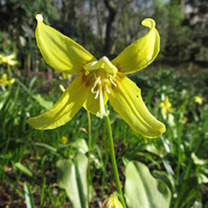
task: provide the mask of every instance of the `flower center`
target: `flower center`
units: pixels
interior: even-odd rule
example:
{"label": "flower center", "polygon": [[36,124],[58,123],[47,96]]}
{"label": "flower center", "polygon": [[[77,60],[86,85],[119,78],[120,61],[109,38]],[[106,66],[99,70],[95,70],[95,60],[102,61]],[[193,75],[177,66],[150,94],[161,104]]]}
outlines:
{"label": "flower center", "polygon": [[116,75],[118,70],[117,69],[109,60],[107,57],[103,57],[98,61],[90,62],[84,66],[85,71],[85,75],[89,75],[89,74],[93,73],[95,80],[95,81],[91,89],[91,92],[95,94],[95,99],[98,99],[99,96],[100,109],[99,112],[97,112],[96,116],[103,118],[103,116],[107,116],[109,115],[109,111],[105,109],[105,104],[103,94],[106,91],[109,95],[110,93],[109,86],[114,85],[114,87],[117,87],[117,85],[113,80],[113,79]]}

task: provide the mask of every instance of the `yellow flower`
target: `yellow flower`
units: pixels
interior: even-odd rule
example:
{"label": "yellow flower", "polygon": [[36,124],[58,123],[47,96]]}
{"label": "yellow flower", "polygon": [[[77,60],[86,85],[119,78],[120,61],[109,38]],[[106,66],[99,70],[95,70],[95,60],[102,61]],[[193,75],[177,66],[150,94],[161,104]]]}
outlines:
{"label": "yellow flower", "polygon": [[119,55],[111,61],[105,56],[98,60],[80,45],[51,27],[44,24],[42,15],[38,14],[36,17],[38,23],[35,34],[38,46],[42,55],[48,64],[56,70],[61,72],[78,75],[64,92],[61,97],[53,107],[48,111],[36,117],[29,119],[28,123],[37,129],[53,129],[65,124],[72,119],[82,106],[88,111],[101,118],[108,115],[109,111],[104,108],[108,100],[116,112],[118,112],[123,120],[135,131],[147,137],[153,138],[158,136],[165,132],[165,125],[157,120],[153,116],[148,110],[143,101],[141,95],[141,91],[136,84],[124,75],[139,71],[151,63],[156,57],[159,51],[160,45],[160,38],[155,26],[154,20],[150,19],[146,19],[141,23],[150,29],[146,35],[134,42],[129,46]]}
{"label": "yellow flower", "polygon": [[188,118],[187,117],[183,117],[182,119],[185,124],[188,120]]}
{"label": "yellow flower", "polygon": [[7,75],[5,72],[2,76],[1,80],[0,78],[0,84],[2,85],[6,85],[4,86],[8,85],[12,85],[15,81],[15,79],[13,78],[10,80],[7,79]]}
{"label": "yellow flower", "polygon": [[62,144],[66,144],[68,140],[68,138],[64,136],[62,136],[61,142]]}
{"label": "yellow flower", "polygon": [[162,113],[166,115],[168,112],[173,112],[172,106],[170,102],[169,103],[169,99],[167,95],[165,98],[165,101],[160,103],[160,105],[162,109],[162,111],[161,109]]}
{"label": "yellow flower", "polygon": [[199,104],[200,105],[201,105],[203,101],[202,97],[198,96],[195,96],[194,98],[195,102]]}
{"label": "yellow flower", "polygon": [[102,205],[101,208],[123,208],[122,204],[121,204],[116,195],[112,194],[111,193],[110,197],[105,200]]}
{"label": "yellow flower", "polygon": [[5,64],[3,63],[13,66],[18,64],[18,61],[14,60],[12,60],[16,58],[16,54],[14,53],[11,54],[7,56],[1,55],[0,53],[0,64]]}

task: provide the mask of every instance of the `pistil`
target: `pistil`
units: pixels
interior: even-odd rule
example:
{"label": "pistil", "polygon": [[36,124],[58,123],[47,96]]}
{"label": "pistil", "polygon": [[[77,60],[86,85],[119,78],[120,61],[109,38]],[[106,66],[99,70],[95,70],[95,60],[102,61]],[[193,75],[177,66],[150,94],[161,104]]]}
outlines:
{"label": "pistil", "polygon": [[99,86],[99,94],[100,106],[100,110],[101,111],[97,112],[96,116],[100,117],[102,120],[103,116],[108,116],[109,115],[109,111],[107,110],[106,112],[103,96],[103,88],[102,90],[103,86]]}

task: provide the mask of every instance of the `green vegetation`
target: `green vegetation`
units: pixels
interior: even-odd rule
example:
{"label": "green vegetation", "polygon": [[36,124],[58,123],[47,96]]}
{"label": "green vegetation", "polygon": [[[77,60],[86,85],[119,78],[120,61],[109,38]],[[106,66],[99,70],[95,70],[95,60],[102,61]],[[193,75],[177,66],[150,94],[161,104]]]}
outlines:
{"label": "green vegetation", "polygon": [[[172,198],[170,207],[196,207],[198,203],[208,207],[206,184],[208,180],[207,139],[208,109],[206,96],[207,92],[206,84],[208,77],[206,73],[199,79],[199,74],[194,73],[193,69],[187,70],[162,68],[158,66],[131,77],[142,88],[143,96],[148,107],[155,116],[166,124],[167,130],[165,134],[156,139],[146,139],[131,130],[127,124],[111,109],[110,117],[115,141],[115,147],[119,169],[120,177],[123,178],[123,171],[127,162],[131,160],[141,162],[147,165],[155,177],[164,180],[170,189]],[[66,194],[57,184],[57,171],[55,166],[57,161],[69,158],[74,160],[78,151],[87,154],[88,150],[87,144],[88,140],[88,122],[86,110],[81,109],[74,119],[65,125],[55,130],[41,131],[32,129],[26,122],[28,117],[36,115],[45,110],[41,102],[34,99],[34,95],[40,93],[42,86],[48,84],[34,78],[29,83],[18,79],[12,87],[11,95],[7,91],[1,92],[1,123],[1,180],[1,191],[6,197],[5,204],[11,204],[18,207],[24,200],[23,182],[28,181],[36,206],[46,207],[55,206],[67,206],[68,202]],[[91,203],[94,208],[111,193],[115,190],[113,186],[113,174],[111,170],[109,149],[106,138],[106,128],[102,128],[105,122],[92,115],[92,137],[90,178],[96,194]],[[165,96],[169,96],[169,100],[172,105],[172,111],[162,117],[160,103]],[[57,87],[56,91],[49,95],[45,92],[42,96],[45,101],[56,101],[61,92],[58,88],[58,82],[54,81],[53,85]],[[200,96],[203,100],[201,105],[195,101],[194,96]],[[69,139],[66,143],[61,140],[64,135]]]}
{"label": "green vegetation", "polygon": [[122,0],[85,1],[65,0],[0,0],[0,81],[0,207],[60,207],[87,208],[90,201],[90,207],[100,207],[103,201],[111,195],[111,200],[117,201],[116,188],[113,173],[105,119],[100,119],[94,115],[90,115],[82,108],[70,122],[56,129],[43,131],[36,130],[27,124],[28,118],[38,115],[51,107],[62,94],[63,87],[67,88],[74,76],[54,72],[41,56],[37,46],[34,33],[36,25],[35,15],[40,13],[44,14],[44,21],[81,44],[97,58],[106,55],[111,59],[121,52],[125,47],[135,40],[144,35],[140,23],[145,17],[152,17],[156,22],[161,39],[161,52],[153,64],[139,73],[129,76],[141,89],[143,99],[150,112],[159,120],[166,125],[166,132],[161,136],[155,139],[148,139],[134,132],[130,128],[109,105],[110,115],[114,141],[114,145],[121,184],[128,208],[169,208],[208,208],[208,86],[208,46],[207,19],[208,5],[207,0],[155,0],[128,1]]}

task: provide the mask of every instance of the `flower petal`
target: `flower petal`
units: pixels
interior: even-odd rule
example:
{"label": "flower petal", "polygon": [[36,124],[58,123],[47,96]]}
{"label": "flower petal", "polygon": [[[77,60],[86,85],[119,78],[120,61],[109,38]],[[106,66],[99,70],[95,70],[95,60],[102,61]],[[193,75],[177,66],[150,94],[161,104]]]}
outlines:
{"label": "flower petal", "polygon": [[8,81],[7,78],[7,74],[5,72],[2,76],[2,80]]}
{"label": "flower petal", "polygon": [[79,110],[82,106],[86,99],[88,92],[86,88],[85,84],[82,83],[82,77],[81,75],[76,78],[75,79],[64,92],[61,97],[57,102],[51,109],[40,115],[29,119],[28,122],[31,125],[35,128],[40,130],[47,129],[53,129],[63,125],[70,121]]}
{"label": "flower petal", "polygon": [[12,84],[16,81],[15,80],[13,77],[10,81],[10,84]]}
{"label": "flower petal", "polygon": [[159,52],[160,48],[160,37],[157,30],[155,28],[155,23],[153,19],[148,18],[148,19],[143,20],[142,25],[143,25],[150,28],[149,32],[146,35],[134,42],[129,46],[120,54],[114,59],[111,62],[117,67],[119,71],[128,74],[133,73],[141,70],[153,62]]}
{"label": "flower petal", "polygon": [[43,20],[42,15],[37,15],[36,18],[38,22],[35,34],[36,36],[37,44],[39,48],[42,55],[47,63],[56,70],[59,71],[67,73],[79,73],[82,69],[85,64],[91,61],[97,60],[91,55],[91,54],[80,45],[71,39],[49,26],[45,25],[42,21]]}
{"label": "flower petal", "polygon": [[116,84],[117,82],[117,87],[113,87],[110,94],[109,95],[108,94],[110,103],[113,107],[115,111],[119,113],[122,119],[135,131],[143,135],[144,136],[151,138],[157,137],[166,131],[165,126],[165,125],[157,120],[153,116],[148,110],[143,101],[141,95],[141,91],[134,82],[133,82],[128,78],[125,76],[121,74],[120,73],[117,77]]}

